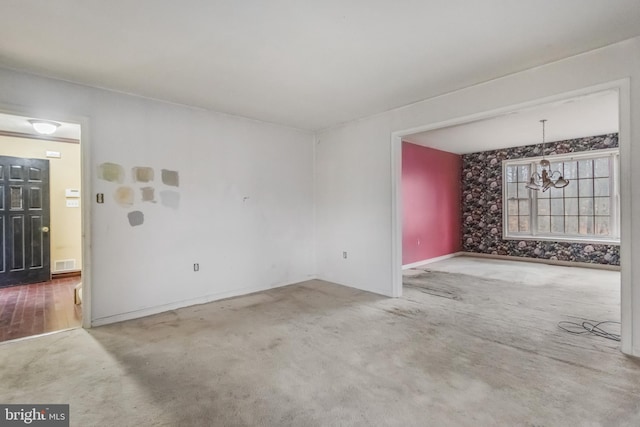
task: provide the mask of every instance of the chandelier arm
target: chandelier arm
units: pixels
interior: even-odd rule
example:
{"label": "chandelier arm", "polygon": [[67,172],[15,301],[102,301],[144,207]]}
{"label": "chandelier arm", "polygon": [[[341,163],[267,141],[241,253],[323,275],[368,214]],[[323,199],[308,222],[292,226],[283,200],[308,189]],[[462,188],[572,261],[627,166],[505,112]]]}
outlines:
{"label": "chandelier arm", "polygon": [[554,175],[557,174],[561,177],[562,176],[563,176],[561,172],[558,170],[556,170],[550,173],[549,174],[549,178],[553,179]]}

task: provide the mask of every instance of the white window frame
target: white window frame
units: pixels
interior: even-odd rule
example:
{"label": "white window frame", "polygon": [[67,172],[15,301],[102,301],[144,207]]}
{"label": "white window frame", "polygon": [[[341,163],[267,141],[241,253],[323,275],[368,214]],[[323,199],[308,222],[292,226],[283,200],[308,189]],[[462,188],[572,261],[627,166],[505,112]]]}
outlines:
{"label": "white window frame", "polygon": [[592,159],[610,156],[610,204],[610,236],[604,237],[577,235],[545,233],[538,233],[537,212],[537,196],[540,190],[528,190],[529,196],[529,203],[530,233],[508,232],[508,220],[507,175],[506,171],[508,166],[530,165],[531,174],[535,170],[542,157],[532,157],[502,160],[502,179],[503,195],[502,199],[503,229],[503,240],[530,240],[564,242],[620,245],[620,202],[619,149],[615,148],[545,156],[543,157],[552,163],[557,162],[565,162],[575,160]]}

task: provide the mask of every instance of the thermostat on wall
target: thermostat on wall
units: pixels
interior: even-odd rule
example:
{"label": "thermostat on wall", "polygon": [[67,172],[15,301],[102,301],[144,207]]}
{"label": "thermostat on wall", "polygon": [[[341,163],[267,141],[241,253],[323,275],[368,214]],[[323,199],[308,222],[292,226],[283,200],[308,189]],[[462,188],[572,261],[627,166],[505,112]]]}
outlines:
{"label": "thermostat on wall", "polygon": [[78,189],[66,189],[65,192],[65,196],[68,198],[79,198],[80,196],[80,190]]}

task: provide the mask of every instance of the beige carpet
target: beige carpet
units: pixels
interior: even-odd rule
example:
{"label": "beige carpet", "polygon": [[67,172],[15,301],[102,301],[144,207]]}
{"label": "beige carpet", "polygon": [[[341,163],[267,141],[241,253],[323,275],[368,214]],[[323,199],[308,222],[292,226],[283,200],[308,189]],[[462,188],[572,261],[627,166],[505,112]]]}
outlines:
{"label": "beige carpet", "polygon": [[557,321],[573,318],[603,319],[618,316],[616,273],[611,273],[609,282],[585,284],[580,279],[561,286],[538,280],[528,284],[514,279],[504,281],[448,272],[419,272],[408,281],[403,299],[390,299],[319,281],[313,281],[239,298],[184,309],[86,331],[81,329],[24,341],[0,345],[0,401],[4,403],[71,403],[71,426],[199,425],[204,426],[334,426],[338,425],[455,426],[640,426],[640,363],[620,354],[617,343],[591,336],[572,336],[557,329]]}

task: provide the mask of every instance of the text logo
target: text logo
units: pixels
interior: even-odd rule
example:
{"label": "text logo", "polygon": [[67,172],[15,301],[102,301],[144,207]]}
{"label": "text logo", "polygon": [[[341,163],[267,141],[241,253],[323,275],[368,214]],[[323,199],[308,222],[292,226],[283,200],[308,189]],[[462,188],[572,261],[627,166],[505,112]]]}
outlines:
{"label": "text logo", "polygon": [[11,426],[69,427],[69,404],[52,404],[48,405],[34,404],[16,404],[6,405],[0,404],[0,427]]}

